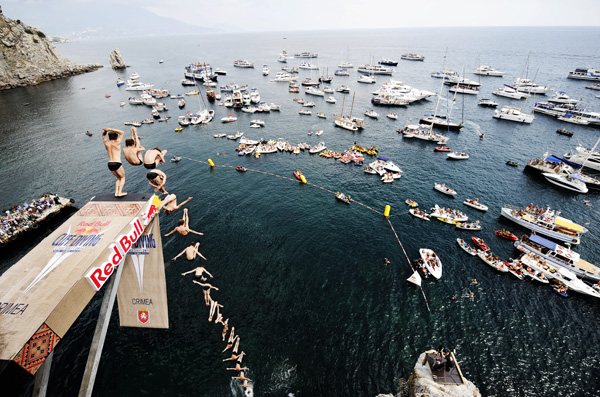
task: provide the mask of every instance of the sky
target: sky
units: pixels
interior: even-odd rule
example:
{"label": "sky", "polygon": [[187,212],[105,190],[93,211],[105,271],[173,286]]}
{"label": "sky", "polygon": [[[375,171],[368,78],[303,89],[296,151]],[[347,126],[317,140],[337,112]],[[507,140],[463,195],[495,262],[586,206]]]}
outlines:
{"label": "sky", "polygon": [[[223,31],[273,31],[426,27],[469,26],[600,26],[600,0],[579,0],[573,8],[563,0],[509,0],[491,1],[469,0],[380,0],[373,3],[363,0],[308,0],[296,1],[274,0],[50,0],[0,0],[0,5],[5,15],[12,19],[20,19],[26,24],[38,27],[43,30],[63,28],[76,30],[83,26],[102,26],[101,13],[109,19],[107,11],[111,11],[110,18],[123,24],[135,17],[136,10],[142,10],[186,24]],[[96,7],[102,7],[106,13],[95,12]],[[52,35],[60,32],[46,31]]]}

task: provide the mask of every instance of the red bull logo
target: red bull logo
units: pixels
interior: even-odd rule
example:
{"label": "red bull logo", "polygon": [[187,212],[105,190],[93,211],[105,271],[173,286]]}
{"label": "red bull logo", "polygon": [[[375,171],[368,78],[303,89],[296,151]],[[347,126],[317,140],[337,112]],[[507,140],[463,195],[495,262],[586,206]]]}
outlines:
{"label": "red bull logo", "polygon": [[83,234],[97,234],[101,232],[101,229],[91,226],[88,227],[80,228],[74,230],[74,233]]}
{"label": "red bull logo", "polygon": [[153,217],[157,214],[162,202],[158,196],[154,195],[153,196],[149,201],[148,201],[146,209],[142,214],[143,222],[143,226],[147,226]]}

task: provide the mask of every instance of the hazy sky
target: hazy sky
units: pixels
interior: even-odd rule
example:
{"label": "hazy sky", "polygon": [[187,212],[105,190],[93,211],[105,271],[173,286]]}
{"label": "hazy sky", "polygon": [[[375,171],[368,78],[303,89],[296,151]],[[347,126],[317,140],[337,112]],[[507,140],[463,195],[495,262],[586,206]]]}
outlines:
{"label": "hazy sky", "polygon": [[[121,19],[125,23],[135,23],[135,9],[144,9],[158,15],[175,19],[189,24],[226,30],[236,26],[245,31],[275,31],[329,29],[390,28],[441,26],[600,26],[600,0],[579,0],[571,5],[563,0],[507,0],[491,1],[469,0],[381,0],[372,2],[363,0],[306,0],[296,1],[274,0],[56,0],[0,0],[5,15],[13,19],[21,19],[25,23],[43,28],[43,19],[69,15],[70,11],[77,10],[78,25],[88,22],[80,19],[89,18],[90,25],[98,25],[102,22],[94,19],[95,12],[81,13],[82,9],[101,6],[105,9],[114,11],[114,19]],[[64,23],[69,24],[68,17]]]}

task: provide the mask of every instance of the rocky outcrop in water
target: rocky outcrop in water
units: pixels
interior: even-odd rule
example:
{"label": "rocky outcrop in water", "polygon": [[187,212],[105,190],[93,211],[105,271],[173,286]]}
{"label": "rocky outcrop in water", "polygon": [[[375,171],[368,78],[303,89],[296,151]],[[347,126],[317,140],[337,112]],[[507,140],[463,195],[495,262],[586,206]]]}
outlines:
{"label": "rocky outcrop in water", "polygon": [[38,29],[24,24],[19,20],[11,20],[0,13],[0,90],[38,84],[42,82],[98,70],[103,65],[80,65],[74,64],[60,54],[54,45],[45,34]]}
{"label": "rocky outcrop in water", "polygon": [[116,47],[110,54],[110,62],[113,69],[125,69],[127,66],[124,61],[120,52]]}

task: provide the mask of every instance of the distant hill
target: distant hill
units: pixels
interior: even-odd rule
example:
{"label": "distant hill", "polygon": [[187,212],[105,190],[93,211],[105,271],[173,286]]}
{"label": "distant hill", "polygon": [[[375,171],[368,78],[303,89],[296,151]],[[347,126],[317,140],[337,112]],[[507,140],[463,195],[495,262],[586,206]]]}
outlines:
{"label": "distant hill", "polygon": [[[118,9],[110,8],[110,3],[98,2],[85,3],[85,7],[74,7],[67,10],[55,9],[52,14],[52,18],[48,18],[45,12],[34,4],[30,5],[26,15],[10,15],[9,17],[15,19],[19,18],[26,19],[28,23],[42,30],[49,35],[75,40],[94,38],[101,38],[122,37],[179,35],[209,33],[219,33],[220,31],[209,28],[182,23],[173,19],[159,16],[136,6],[122,5]],[[4,13],[8,12],[5,7]]]}

